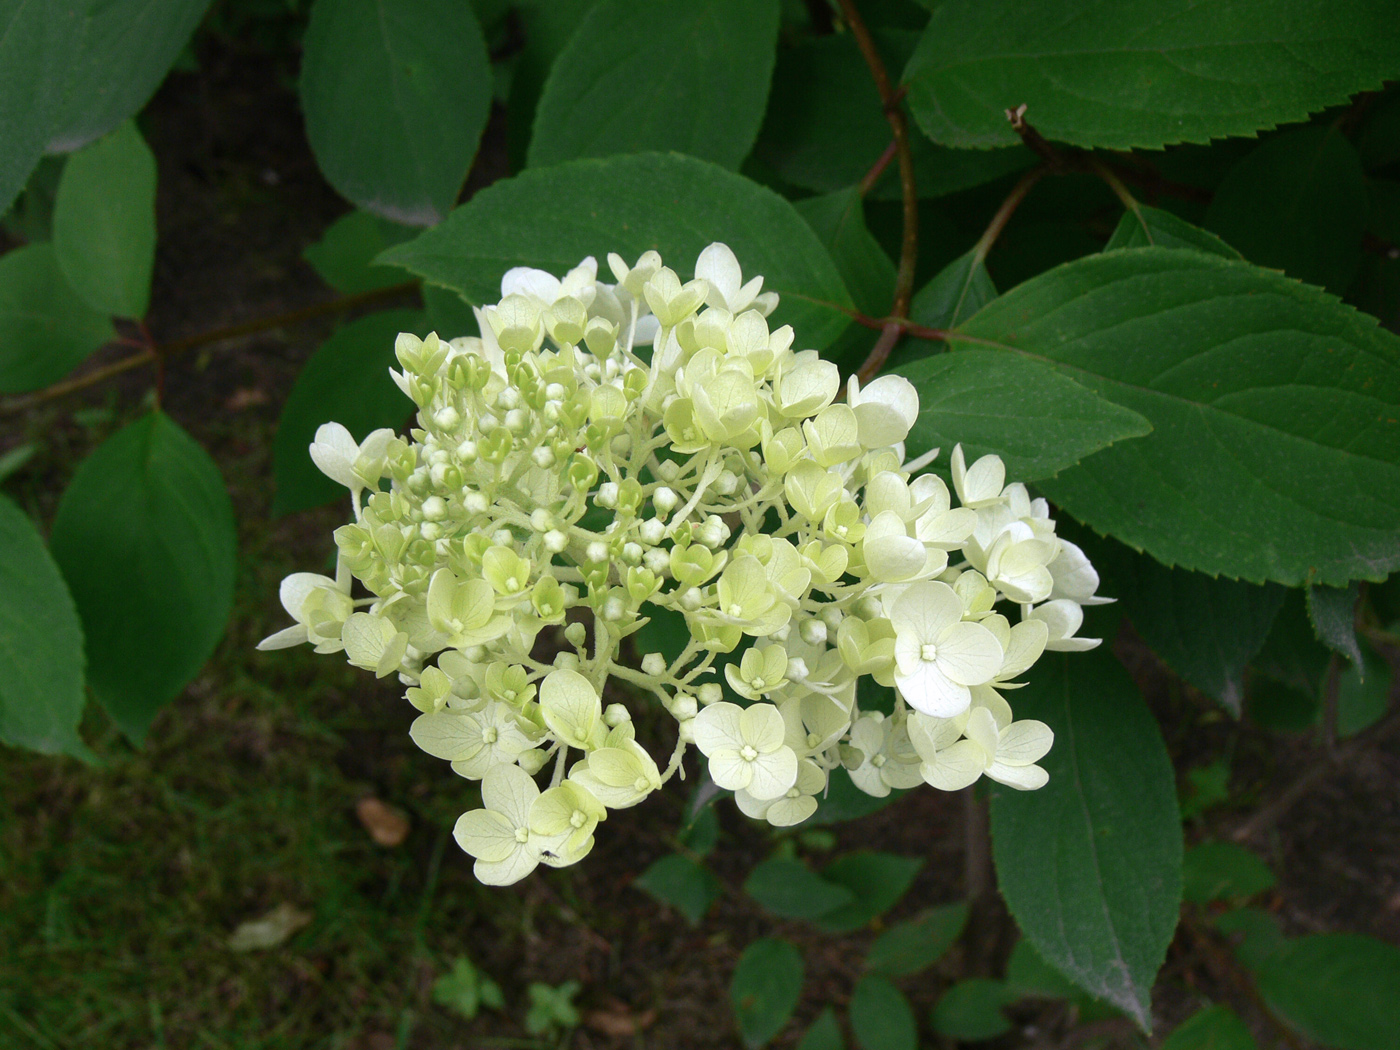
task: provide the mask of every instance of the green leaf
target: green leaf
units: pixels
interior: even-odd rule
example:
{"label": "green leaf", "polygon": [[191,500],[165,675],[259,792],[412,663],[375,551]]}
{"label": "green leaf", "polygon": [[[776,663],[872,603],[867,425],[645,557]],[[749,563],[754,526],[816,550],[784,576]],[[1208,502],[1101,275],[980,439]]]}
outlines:
{"label": "green leaf", "polygon": [[951,262],[914,295],[910,308],[910,319],[919,325],[939,329],[951,328],[972,316],[985,305],[997,297],[997,292],[975,247]]}
{"label": "green leaf", "polygon": [[78,468],[62,498],[51,534],[51,550],[71,589],[85,631],[89,687],[121,730],[134,742],[140,744],[158,709],[174,698],[200,670],[222,636],[232,606],[236,548],[233,512],[223,478],[209,454],[165,414],[154,412],[125,427],[97,448]]}
{"label": "green leaf", "polygon": [[942,1035],[961,1041],[980,1041],[994,1038],[1011,1030],[1012,1025],[1001,1008],[1015,1001],[1015,996],[1003,982],[984,978],[973,978],[959,981],[947,989],[935,1006],[932,1015],[933,1026]]}
{"label": "green leaf", "polygon": [[1344,587],[1309,587],[1305,593],[1308,616],[1318,640],[1332,650],[1348,658],[1354,667],[1362,668],[1362,656],[1355,629],[1356,608],[1359,600],[1359,585],[1354,582]]}
{"label": "green leaf", "polygon": [[0,392],[15,393],[41,388],[63,377],[116,334],[108,316],[93,309],[66,281],[52,244],[42,243],[18,248],[0,256]]}
{"label": "green leaf", "polygon": [[1255,581],[1331,583],[1382,578],[1400,561],[1400,339],[1324,293],[1253,266],[1193,251],[1142,247],[1099,254],[1065,264],[1002,295],[957,330],[953,344],[981,350],[993,345],[1055,367],[1100,395],[1145,415],[1155,430],[1144,438],[1111,447],[1041,486],[1049,497],[1082,522],[1168,564]]}
{"label": "green leaf", "polygon": [[81,27],[78,5],[47,0],[0,0],[0,144],[0,214],[6,213],[43,154],[61,109],[67,68]]}
{"label": "green leaf", "polygon": [[137,320],[145,315],[149,300],[156,241],[156,160],[133,123],[127,123],[68,159],[58,188],[53,217],[53,244],[66,278],[91,306],[103,313]]}
{"label": "green leaf", "polygon": [[1321,286],[1338,295],[1346,291],[1359,266],[1362,237],[1368,215],[1367,189],[1361,162],[1347,139],[1336,128],[1306,127],[1268,139],[1235,165],[1220,183],[1207,210],[1204,223],[1255,263],[1287,272],[1290,276]]}
{"label": "green leaf", "polygon": [[1090,1001],[1084,992],[1043,959],[1028,940],[1020,939],[1014,946],[1006,966],[1006,982],[1008,989],[1018,997],[1031,997],[1047,999],[1072,999],[1081,998]]}
{"label": "green leaf", "polygon": [[344,294],[357,294],[402,283],[407,275],[399,269],[374,263],[375,258],[387,249],[412,237],[417,231],[382,218],[369,212],[357,210],[338,218],[325,232],[320,240],[305,249],[304,258],[331,287]]}
{"label": "green leaf", "polygon": [[406,331],[422,334],[424,323],[421,313],[393,309],[364,316],[341,327],[312,355],[298,376],[284,406],[273,442],[273,470],[275,489],[271,512],[277,516],[317,506],[345,496],[346,489],[321,473],[310,458],[308,448],[320,424],[335,421],[345,426],[361,442],[371,430],[385,427],[400,428],[415,408],[388,375],[389,369],[398,367],[393,348],[398,333]]}
{"label": "green leaf", "polygon": [[1258,968],[1283,951],[1288,943],[1281,932],[1277,917],[1265,910],[1251,907],[1242,907],[1226,913],[1215,920],[1215,926],[1222,932],[1232,937],[1236,956],[1243,965],[1252,968]]}
{"label": "green leaf", "polygon": [[842,933],[859,929],[894,906],[902,898],[924,863],[921,858],[867,850],[858,850],[842,855],[826,866],[822,873],[823,878],[847,889],[854,898],[851,902],[824,913],[816,920],[816,925],[829,932]]}
{"label": "green leaf", "polygon": [[844,1042],[839,1025],[832,1008],[827,1006],[805,1033],[798,1045],[798,1050],[844,1050]]}
{"label": "green leaf", "polygon": [[[692,853],[701,857],[707,856],[716,846],[720,832],[720,827],[716,809],[713,805],[705,805],[692,815],[690,820],[677,829],[677,841]],[[697,786],[697,795],[700,790]]]}
{"label": "green leaf", "polygon": [[1141,414],[1110,401],[1056,370],[1037,361],[997,351],[975,349],[930,356],[897,368],[920,392],[920,414],[907,442],[912,450],[940,447],[949,456],[955,444],[962,443],[969,460],[992,451],[1003,458],[1009,477],[1028,482],[1050,477],[1117,441],[1149,434],[1151,426]]}
{"label": "green leaf", "polygon": [[1277,881],[1266,863],[1246,848],[1230,842],[1206,842],[1186,850],[1183,857],[1183,899],[1201,904],[1234,898],[1249,898],[1274,886]]}
{"label": "green leaf", "polygon": [[635,880],[635,884],[663,903],[677,908],[691,925],[698,925],[722,890],[719,879],[704,866],[680,854],[672,854],[656,860]]}
{"label": "green leaf", "polygon": [[1045,657],[1028,686],[1016,694],[1016,716],[1044,721],[1055,731],[1054,747],[1040,763],[1051,776],[1046,788],[1028,793],[998,787],[992,794],[991,819],[999,888],[1023,932],[1040,954],[1079,986],[1125,1011],[1145,1030],[1150,1027],[1149,993],[1174,931],[1180,903],[1182,843],[1173,772],[1158,726],[1133,682],[1111,654],[1102,650]]}
{"label": "green leaf", "polygon": [[[892,133],[868,67],[851,33],[813,37],[779,51],[768,111],[754,151],[756,157],[789,184],[818,192],[830,192],[862,182],[892,141]],[[936,145],[917,135],[910,136],[916,191],[921,198],[938,197],[985,183],[1034,164],[1036,155],[1018,143],[1007,150],[956,150]],[[904,65],[918,40],[917,32],[877,29],[873,35],[889,69],[896,70]],[[898,161],[891,160],[870,194],[873,199],[899,200],[901,193]]]}
{"label": "green leaf", "polygon": [[779,917],[801,919],[812,921],[852,902],[855,896],[848,888],[818,875],[800,861],[777,857],[760,862],[750,873],[744,884],[744,890],[769,912]]}
{"label": "green leaf", "polygon": [[858,981],[852,993],[849,1009],[851,1025],[857,1045],[866,1050],[918,1050],[917,1024],[913,1010],[904,995],[887,979],[881,976],[868,974]]}
{"label": "green leaf", "polygon": [[889,795],[882,797],[871,796],[855,787],[845,769],[836,769],[830,775],[828,789],[824,796],[819,798],[817,811],[802,824],[806,828],[839,823],[864,817],[880,810],[896,801],[907,792],[903,789],[893,789]]}
{"label": "green leaf", "polygon": [[64,753],[87,760],[91,757],[77,732],[85,700],[83,677],[84,660],[82,628],[69,590],[31,520],[8,500],[0,496],[0,742],[52,754]]}
{"label": "green leaf", "polygon": [[1356,145],[1364,166],[1368,171],[1386,167],[1400,161],[1400,94],[1391,89],[1388,95],[1370,107],[1356,139]]}
{"label": "green leaf", "polygon": [[54,4],[78,9],[80,19],[75,40],[65,62],[63,100],[46,149],[50,152],[70,152],[96,140],[145,107],[188,41],[210,4],[210,0],[82,0],[74,5]]}
{"label": "green leaf", "polygon": [[524,38],[523,45],[514,58],[506,107],[506,117],[510,171],[524,168],[535,111],[550,69],[583,20],[596,4],[597,0],[518,0],[512,13]]}
{"label": "green leaf", "polygon": [[1341,737],[1353,736],[1380,720],[1388,710],[1393,678],[1391,665],[1377,654],[1370,644],[1360,646],[1361,663],[1348,665],[1341,670],[1338,680],[1337,733]]}
{"label": "green leaf", "polygon": [[1174,1029],[1162,1044],[1162,1050],[1256,1050],[1257,1045],[1247,1025],[1227,1006],[1216,1005],[1200,1010]]}
{"label": "green leaf", "polygon": [[676,150],[735,169],[749,152],[763,117],[773,66],[779,7],[777,0],[713,0],[699,5],[686,0],[651,0],[642,6],[631,0],[603,0],[587,16],[554,63],[537,106],[527,162],[534,168],[574,159],[653,150]]}
{"label": "green leaf", "polygon": [[1050,0],[1029,7],[1014,0],[948,0],[936,7],[904,75],[910,107],[923,130],[934,140],[951,146],[984,148],[1011,144],[1017,140],[1004,111],[1027,103],[1026,119],[1046,138],[1085,147],[1146,148],[1256,132],[1346,100],[1353,93],[1374,88],[1400,68],[1400,44],[1385,5],[1356,0],[1298,3],[1282,11],[1270,0],[1204,4],[1191,0],[1129,0],[1087,8],[1073,0]]}
{"label": "green leaf", "polygon": [[22,469],[39,450],[41,446],[35,442],[27,442],[15,446],[0,455],[0,484]]}
{"label": "green leaf", "polygon": [[1261,586],[1165,567],[1153,559],[1114,542],[1095,543],[1091,559],[1113,586],[1103,591],[1116,597],[1141,637],[1171,669],[1238,718],[1243,708],[1243,669],[1261,649],[1285,597],[1285,589],[1273,584]]}
{"label": "green leaf", "polygon": [[455,338],[466,335],[479,334],[479,327],[471,306],[455,291],[425,283],[419,287],[429,328],[444,338]]}
{"label": "green leaf", "polygon": [[1286,591],[1278,613],[1254,664],[1259,671],[1297,691],[1316,698],[1320,693],[1323,677],[1329,661],[1329,652],[1317,639],[1307,615],[1304,592],[1297,590]]}
{"label": "green leaf", "polygon": [[480,192],[437,227],[382,255],[379,261],[399,265],[431,282],[455,289],[476,305],[498,301],[501,277],[512,266],[529,265],[561,275],[591,253],[603,264],[607,252],[617,252],[630,264],[645,250],[656,249],[676,272],[689,276],[699,252],[714,240],[724,241],[734,251],[746,275],[763,274],[765,288],[785,297],[769,324],[792,324],[802,347],[824,348],[849,322],[837,308],[853,305],[834,263],[811,229],[789,203],[771,191],[715,165],[679,155],[653,153],[567,163],[502,180]]}
{"label": "green leaf", "polygon": [[746,947],[737,964],[730,985],[730,998],[744,1044],[751,1050],[763,1046],[781,1031],[794,1011],[801,992],[804,974],[802,957],[796,948],[788,942],[772,938],[759,938]]}
{"label": "green leaf", "polygon": [[1250,721],[1258,727],[1279,732],[1302,732],[1318,724],[1321,716],[1321,701],[1318,693],[1306,693],[1270,677],[1261,675],[1253,679],[1247,697],[1246,714]]}
{"label": "green leaf", "polygon": [[1140,204],[1136,211],[1125,211],[1103,251],[1109,251],[1122,248],[1151,247],[1192,249],[1232,259],[1241,259],[1241,254],[1216,236],[1189,223],[1170,212]]}
{"label": "green leaf", "polygon": [[1392,1050],[1400,1023],[1400,948],[1368,936],[1339,933],[1307,936],[1288,943],[1283,950],[1267,959],[1255,973],[1258,989],[1271,1008],[1309,1039],[1339,1050]]}
{"label": "green leaf", "polygon": [[857,187],[848,188],[798,201],[794,205],[830,253],[857,307],[868,315],[879,317],[888,311],[893,293],[896,276],[895,265],[866,226],[862,198]]}
{"label": "green leaf", "polygon": [[499,1010],[503,1005],[503,997],[498,985],[474,966],[467,956],[458,956],[453,963],[452,970],[438,978],[432,985],[432,998],[434,1002],[469,1020],[475,1019],[482,1005]]}
{"label": "green leaf", "polygon": [[309,140],[322,172],[336,190],[360,207],[403,224],[428,226],[440,221],[452,207],[474,157],[492,99],[493,79],[481,33],[470,5],[452,0],[315,0],[305,35],[299,91]]}
{"label": "green leaf", "polygon": [[865,965],[868,970],[894,977],[908,976],[927,968],[943,956],[962,932],[968,918],[968,904],[961,901],[953,904],[936,907],[915,918],[889,927],[874,942],[866,956]]}

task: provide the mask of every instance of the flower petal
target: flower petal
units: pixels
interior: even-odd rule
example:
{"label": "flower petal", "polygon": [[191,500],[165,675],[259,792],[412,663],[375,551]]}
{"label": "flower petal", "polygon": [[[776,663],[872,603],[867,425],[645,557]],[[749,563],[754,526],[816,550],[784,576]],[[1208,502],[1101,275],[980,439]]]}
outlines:
{"label": "flower petal", "polygon": [[1002,731],[996,750],[996,762],[1014,766],[1025,766],[1036,762],[1048,752],[1053,744],[1054,735],[1049,726],[1042,722],[1028,719],[1014,722]]}
{"label": "flower petal", "polygon": [[761,755],[750,764],[752,771],[751,781],[747,786],[747,791],[757,799],[764,800],[778,798],[795,785],[798,772],[798,761],[796,755],[791,749],[784,746],[773,752]]}
{"label": "flower petal", "polygon": [[1019,790],[1035,790],[1045,785],[1049,778],[1045,770],[1038,765],[1012,766],[998,762],[991,765],[986,771],[986,775],[997,782]]}
{"label": "flower petal", "polygon": [[739,721],[739,728],[743,741],[762,753],[771,753],[782,747],[784,742],[786,726],[778,707],[770,703],[757,703],[742,711]]}
{"label": "flower petal", "polygon": [[478,809],[462,814],[455,824],[453,834],[459,846],[471,856],[490,862],[506,861],[521,845],[516,836],[516,828],[503,814],[487,809]]}
{"label": "flower petal", "polygon": [[736,751],[744,745],[745,741],[741,728],[740,718],[744,710],[737,705],[727,702],[719,702],[704,708],[697,714],[692,724],[695,744],[705,756],[712,756],[721,750]]}
{"label": "flower petal", "polygon": [[519,767],[514,765],[498,765],[490,770],[482,780],[482,796],[485,806],[500,813],[513,822],[515,827],[528,827],[529,813],[531,806],[540,793],[539,788],[531,777]]}
{"label": "flower petal", "polygon": [[911,675],[903,675],[896,670],[895,681],[905,699],[915,710],[934,717],[947,718],[962,714],[971,704],[971,693],[967,686],[952,682],[932,663],[922,663]]}
{"label": "flower petal", "polygon": [[1004,658],[1002,647],[990,630],[979,624],[968,622],[958,622],[945,629],[936,640],[936,662],[940,671],[953,681],[969,686],[984,684],[992,679],[1001,668]]}
{"label": "flower petal", "polygon": [[967,787],[978,779],[986,769],[985,752],[971,741],[963,740],[940,752],[934,762],[923,762],[921,769],[924,781],[939,790],[954,791]]}

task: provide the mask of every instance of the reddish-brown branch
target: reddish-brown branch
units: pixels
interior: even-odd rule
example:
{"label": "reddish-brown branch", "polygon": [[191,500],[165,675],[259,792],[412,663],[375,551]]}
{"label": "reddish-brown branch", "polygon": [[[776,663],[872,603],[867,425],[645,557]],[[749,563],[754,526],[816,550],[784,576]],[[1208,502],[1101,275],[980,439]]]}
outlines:
{"label": "reddish-brown branch", "polygon": [[[78,376],[69,378],[29,394],[0,403],[0,415],[16,414],[37,405],[95,385],[115,376],[147,364],[156,365],[158,388],[162,380],[163,365],[171,358],[190,350],[293,325],[404,295],[416,289],[419,285],[414,281],[347,296],[270,317],[256,319],[153,346],[148,344],[136,353]],[[133,345],[135,341],[128,339],[115,340],[119,345]],[[149,334],[143,326],[142,333],[149,340]]]}
{"label": "reddish-brown branch", "polygon": [[1049,172],[1049,165],[1044,163],[1025,173],[1004,199],[975,246],[975,263],[983,262],[1015,211],[1035,184]]}
{"label": "reddish-brown branch", "polygon": [[862,197],[866,196],[884,173],[890,162],[897,156],[897,142],[892,139],[889,145],[862,179],[859,185],[859,192]]}
{"label": "reddish-brown branch", "polygon": [[[891,312],[894,317],[906,318],[912,297],[918,244],[918,199],[907,123],[902,105],[903,91],[892,88],[889,76],[870,33],[852,0],[838,0],[842,15],[870,69],[887,119],[891,127],[900,173],[903,207],[903,232]],[[858,372],[863,382],[878,373],[904,329],[900,325],[888,323]]]}

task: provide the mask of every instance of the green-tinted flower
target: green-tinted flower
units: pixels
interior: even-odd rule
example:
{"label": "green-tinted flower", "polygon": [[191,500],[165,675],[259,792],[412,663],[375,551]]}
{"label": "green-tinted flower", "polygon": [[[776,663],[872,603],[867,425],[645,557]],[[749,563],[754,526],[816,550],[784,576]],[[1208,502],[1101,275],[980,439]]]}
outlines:
{"label": "green-tinted flower", "polygon": [[454,838],[462,849],[476,859],[474,874],[479,881],[488,885],[509,885],[528,875],[539,863],[540,846],[532,837],[529,826],[531,807],[541,794],[529,775],[514,765],[494,767],[482,780],[483,809],[463,813],[454,826]]}
{"label": "green-tinted flower", "polygon": [[566,779],[538,796],[531,805],[529,816],[530,830],[542,848],[541,861],[555,867],[574,863],[586,856],[593,846],[593,832],[597,824],[606,818],[607,809],[585,786],[570,779]]}
{"label": "green-tinted flower", "polygon": [[795,784],[797,773],[797,755],[784,743],[785,727],[782,716],[774,705],[763,703],[744,709],[725,701],[708,706],[696,716],[694,723],[694,742],[708,758],[711,778],[718,786],[731,790],[745,789],[756,799],[761,801],[778,798]]}
{"label": "green-tinted flower", "polygon": [[587,678],[575,671],[560,668],[549,673],[540,685],[540,706],[546,724],[559,742],[565,746],[583,749],[597,747],[600,742],[597,738],[599,730],[603,728],[601,700],[596,690]]}

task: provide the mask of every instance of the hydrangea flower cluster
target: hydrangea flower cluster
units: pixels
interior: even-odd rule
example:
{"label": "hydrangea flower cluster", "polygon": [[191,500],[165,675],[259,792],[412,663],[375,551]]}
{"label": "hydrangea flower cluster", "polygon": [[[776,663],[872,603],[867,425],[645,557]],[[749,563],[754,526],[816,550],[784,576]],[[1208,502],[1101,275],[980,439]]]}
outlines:
{"label": "hydrangea flower cluster", "polygon": [[[1015,721],[1003,695],[1046,649],[1077,650],[1099,644],[1076,634],[1099,579],[1081,550],[1056,535],[1046,504],[1006,478],[994,455],[967,465],[960,445],[951,454],[952,493],[938,475],[920,473],[937,451],[906,462],[904,443],[918,415],[918,392],[899,375],[841,390],[838,368],[767,322],[778,297],[744,276],[730,248],[716,242],[699,254],[693,280],[684,281],[650,250],[633,265],[609,255],[614,284],[602,282],[591,256],[562,278],[524,267],[504,275],[501,302],[477,311],[479,337],[398,337],[394,381],[419,409],[408,440],[382,429],[358,443],[338,424],[323,425],[309,451],[319,468],[351,491],[355,521],[336,530],[337,577],[297,572],[282,583],[281,601],[296,623],[262,642],[263,649],[308,642],[383,677],[397,675],[418,715],[409,732],[419,747],[481,785],[483,807],[460,817],[454,833],[483,883],[511,884],[541,864],[567,866],[586,856],[608,811],[635,806],[679,771],[690,744],[705,756],[710,777],[747,815],[786,827],[809,817],[838,765],[872,796],[925,783],[951,792],[986,776],[1023,790],[1043,786],[1051,732],[1041,721]],[[653,695],[678,723],[677,743],[664,767],[637,742],[630,710],[601,698],[614,677],[634,696]],[[690,638],[680,654],[645,653],[638,668],[621,662],[620,645],[660,608],[683,616]],[[860,709],[856,683],[863,674],[897,690],[893,715]]]}

